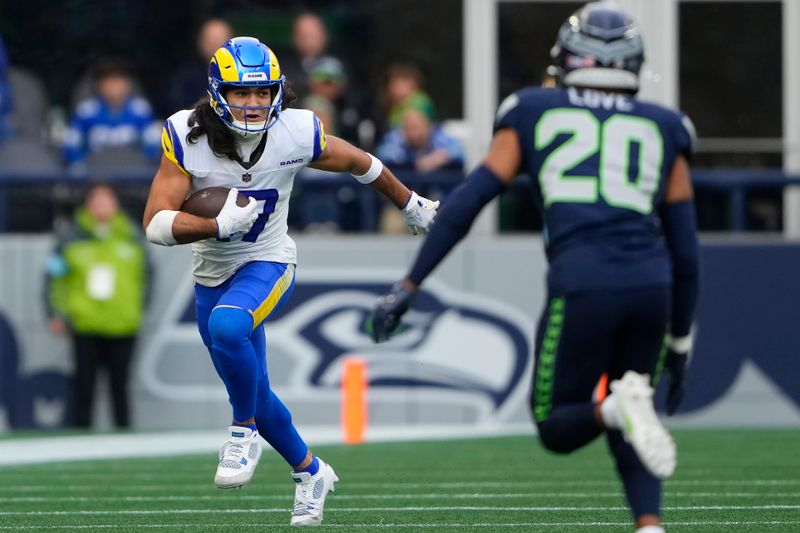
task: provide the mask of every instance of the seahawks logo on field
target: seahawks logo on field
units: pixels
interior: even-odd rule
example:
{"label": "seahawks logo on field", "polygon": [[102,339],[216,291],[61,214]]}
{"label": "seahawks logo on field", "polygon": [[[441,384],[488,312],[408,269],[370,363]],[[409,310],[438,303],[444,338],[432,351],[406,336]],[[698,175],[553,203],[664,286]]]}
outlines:
{"label": "seahawks logo on field", "polygon": [[[375,345],[362,327],[378,296],[388,288],[394,279],[369,271],[359,272],[336,270],[302,271],[290,300],[266,324],[270,384],[281,398],[299,412],[325,412],[338,405],[343,361],[351,355],[367,360],[370,407],[379,419],[387,422],[428,421],[429,413],[447,417],[443,422],[503,422],[526,401],[532,359],[533,319],[517,309],[487,297],[461,293],[441,284],[429,283],[418,295],[413,309],[404,317],[405,329],[388,343]],[[195,326],[193,293],[189,290],[173,300],[173,306],[150,346],[145,349],[140,371],[146,388],[157,397],[189,402],[202,402],[213,396],[222,402],[228,398],[209,361],[205,375],[197,375],[198,357],[208,356]],[[324,422],[303,417],[309,423]],[[189,378],[185,369],[193,369]]]}

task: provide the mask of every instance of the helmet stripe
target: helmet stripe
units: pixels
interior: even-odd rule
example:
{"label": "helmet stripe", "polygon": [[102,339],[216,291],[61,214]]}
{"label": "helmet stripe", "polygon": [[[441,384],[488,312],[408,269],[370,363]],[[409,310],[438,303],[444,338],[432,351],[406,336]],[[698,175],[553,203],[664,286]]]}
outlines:
{"label": "helmet stripe", "polygon": [[270,48],[267,48],[269,52],[270,74],[270,81],[278,80],[281,76],[281,70],[276,56]]}
{"label": "helmet stripe", "polygon": [[217,50],[212,61],[216,60],[221,76],[223,82],[235,82],[240,81],[237,66],[233,56],[227,48],[223,47]]}

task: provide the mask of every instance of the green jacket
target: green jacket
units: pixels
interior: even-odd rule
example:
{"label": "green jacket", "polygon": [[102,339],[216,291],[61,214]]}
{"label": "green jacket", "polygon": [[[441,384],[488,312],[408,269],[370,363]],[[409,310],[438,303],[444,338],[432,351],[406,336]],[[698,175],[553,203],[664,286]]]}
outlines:
{"label": "green jacket", "polygon": [[54,253],[47,261],[48,285],[48,312],[65,318],[75,333],[113,337],[135,336],[140,327],[145,304],[149,273],[148,260],[144,246],[131,220],[121,212],[117,213],[105,228],[101,227],[85,208],[80,208],[76,211],[74,225],[60,237]]}

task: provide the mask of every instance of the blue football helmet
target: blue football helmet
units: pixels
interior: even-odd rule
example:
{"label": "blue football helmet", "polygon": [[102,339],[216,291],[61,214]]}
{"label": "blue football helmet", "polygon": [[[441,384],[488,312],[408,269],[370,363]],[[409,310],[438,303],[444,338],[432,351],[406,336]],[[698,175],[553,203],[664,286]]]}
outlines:
{"label": "blue football helmet", "polygon": [[[216,51],[209,64],[208,75],[208,92],[211,106],[222,121],[235,132],[244,136],[263,133],[277,122],[284,96],[285,81],[276,56],[268,47],[255,38],[249,37],[237,37],[228,41]],[[235,106],[228,103],[224,96],[225,89],[232,87],[253,87],[270,87],[272,94],[272,105],[255,107]],[[267,119],[262,122],[248,122],[245,114],[244,121],[237,120],[231,113],[231,109],[267,110]]]}
{"label": "blue football helmet", "polygon": [[641,35],[633,20],[615,4],[593,2],[586,5],[569,17],[559,30],[557,40],[551,51],[557,79],[561,85],[583,87],[621,89],[635,93],[639,88],[639,72],[644,61],[644,50]]}

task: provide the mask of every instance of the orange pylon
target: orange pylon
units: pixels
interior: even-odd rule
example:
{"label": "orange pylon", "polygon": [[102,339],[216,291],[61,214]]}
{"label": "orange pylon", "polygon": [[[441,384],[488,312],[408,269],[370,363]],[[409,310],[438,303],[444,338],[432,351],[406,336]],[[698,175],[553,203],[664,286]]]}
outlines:
{"label": "orange pylon", "polygon": [[343,362],[342,381],[341,385],[342,391],[341,415],[344,440],[345,444],[359,444],[364,442],[367,423],[367,390],[366,363],[364,359],[356,357],[348,357]]}

